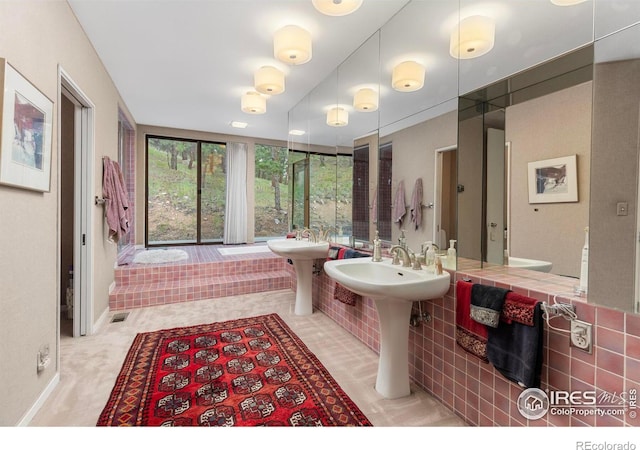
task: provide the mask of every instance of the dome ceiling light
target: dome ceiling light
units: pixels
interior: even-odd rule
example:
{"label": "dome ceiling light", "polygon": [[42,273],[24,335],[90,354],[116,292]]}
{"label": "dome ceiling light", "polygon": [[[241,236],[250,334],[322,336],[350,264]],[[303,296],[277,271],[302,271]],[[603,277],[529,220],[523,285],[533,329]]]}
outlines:
{"label": "dome ceiling light", "polygon": [[357,10],[362,4],[363,0],[312,0],[314,7],[320,12],[326,15],[333,16],[342,16],[350,14]]}
{"label": "dome ceiling light", "polygon": [[284,73],[272,66],[263,66],[254,73],[254,84],[257,91],[264,94],[273,95],[281,94],[285,89],[285,80]]}
{"label": "dome ceiling light", "polygon": [[492,18],[481,16],[470,16],[460,21],[459,26],[452,32],[450,43],[450,53],[452,57],[459,59],[469,59],[478,57],[487,53],[493,48],[495,39],[495,24]]}
{"label": "dome ceiling light", "polygon": [[290,65],[300,65],[309,61],[312,56],[312,45],[311,34],[306,30],[295,25],[288,25],[278,30],[274,37],[274,56],[279,60]]}
{"label": "dome ceiling light", "polygon": [[342,127],[348,125],[348,112],[344,108],[340,107],[332,107],[327,113],[327,119],[326,121],[327,125],[334,127]]}
{"label": "dome ceiling light", "polygon": [[375,90],[368,88],[363,88],[358,90],[354,96],[353,106],[359,111],[366,112],[372,112],[378,110],[378,96]]}
{"label": "dome ceiling light", "polygon": [[425,72],[425,67],[414,61],[404,61],[394,67],[392,77],[392,86],[395,90],[403,92],[410,92],[418,90],[422,88],[424,84]]}
{"label": "dome ceiling light", "polygon": [[550,0],[554,5],[561,6],[570,6],[577,5],[577,4],[585,2],[587,0]]}
{"label": "dome ceiling light", "polygon": [[241,110],[246,113],[251,114],[262,114],[266,113],[266,98],[261,95],[257,92],[250,91],[242,96],[241,101]]}

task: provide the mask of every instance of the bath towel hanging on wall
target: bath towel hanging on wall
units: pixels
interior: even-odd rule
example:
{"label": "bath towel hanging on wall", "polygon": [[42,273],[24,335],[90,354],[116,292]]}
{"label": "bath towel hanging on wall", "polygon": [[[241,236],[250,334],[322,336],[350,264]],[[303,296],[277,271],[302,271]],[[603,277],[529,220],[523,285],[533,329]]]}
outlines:
{"label": "bath towel hanging on wall", "polygon": [[421,226],[422,216],[423,185],[421,178],[418,178],[415,183],[410,204],[411,222],[413,222],[416,230]]}
{"label": "bath towel hanging on wall", "polygon": [[108,157],[104,155],[103,160],[103,197],[105,201],[105,215],[108,227],[109,227],[108,238],[111,242],[117,243],[123,236],[129,232],[130,222],[130,218],[128,196],[121,169],[119,164]]}
{"label": "bath towel hanging on wall", "polygon": [[393,207],[393,219],[395,223],[402,224],[403,218],[406,214],[405,191],[404,182],[405,181],[401,180],[398,185],[396,192],[395,203]]}

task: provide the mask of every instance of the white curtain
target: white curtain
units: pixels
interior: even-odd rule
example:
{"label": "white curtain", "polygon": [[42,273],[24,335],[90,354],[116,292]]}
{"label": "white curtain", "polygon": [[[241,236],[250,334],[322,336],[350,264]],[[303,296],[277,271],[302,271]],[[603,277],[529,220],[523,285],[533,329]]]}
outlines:
{"label": "white curtain", "polygon": [[225,220],[223,244],[239,244],[247,242],[247,143],[227,143],[227,153],[226,157],[227,165],[227,179]]}

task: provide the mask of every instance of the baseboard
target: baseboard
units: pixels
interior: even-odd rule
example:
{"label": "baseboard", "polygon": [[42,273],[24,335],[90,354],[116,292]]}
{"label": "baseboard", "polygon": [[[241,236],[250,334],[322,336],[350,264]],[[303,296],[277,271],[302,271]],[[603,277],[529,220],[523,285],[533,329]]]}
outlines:
{"label": "baseboard", "polygon": [[42,392],[36,401],[31,407],[25,414],[16,426],[28,426],[32,419],[33,419],[44,403],[50,396],[54,390],[57,385],[59,384],[60,378],[59,372],[56,373],[45,389]]}
{"label": "baseboard", "polygon": [[[109,322],[109,307],[105,308],[103,312],[95,323],[93,327],[92,334],[94,334],[98,332],[102,327],[104,325]],[[111,284],[115,285],[115,282]]]}

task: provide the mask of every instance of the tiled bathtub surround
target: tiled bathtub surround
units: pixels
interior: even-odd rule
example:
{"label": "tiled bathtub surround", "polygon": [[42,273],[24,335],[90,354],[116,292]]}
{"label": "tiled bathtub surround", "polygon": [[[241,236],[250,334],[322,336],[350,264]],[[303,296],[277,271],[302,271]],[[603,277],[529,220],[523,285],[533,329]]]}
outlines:
{"label": "tiled bathtub surround", "polygon": [[115,285],[109,296],[109,309],[113,311],[165,304],[276,290],[289,288],[291,284],[290,274],[285,269],[286,261],[270,252],[224,256],[216,250],[221,246],[208,246],[204,247],[190,246],[182,248],[189,254],[189,259],[173,263],[148,265],[132,263],[134,253],[124,256],[115,270]]}
{"label": "tiled bathtub surround", "polygon": [[[520,269],[495,268],[452,273],[452,284],[448,294],[442,299],[422,302],[422,311],[431,313],[432,321],[410,329],[410,374],[413,381],[437,398],[469,424],[480,426],[640,426],[640,420],[627,414],[621,417],[584,415],[547,415],[537,420],[528,420],[519,413],[516,402],[523,389],[506,379],[489,364],[481,361],[458,346],[455,341],[455,280],[469,277],[473,282],[503,287],[548,303],[556,301],[575,304],[579,319],[593,324],[594,353],[589,354],[569,346],[569,335],[549,328],[545,322],[544,350],[541,388],[553,391],[595,391],[599,393],[618,394],[640,388],[640,317],[607,308],[586,304],[583,299],[572,296],[574,280],[547,274],[534,273]],[[372,299],[365,298],[355,306],[348,306],[333,298],[334,281],[323,273],[314,279],[314,306],[326,314],[377,353],[379,343],[377,313]],[[551,319],[551,326],[568,330],[569,322],[561,318]]]}

